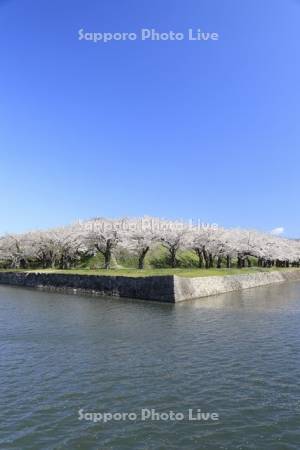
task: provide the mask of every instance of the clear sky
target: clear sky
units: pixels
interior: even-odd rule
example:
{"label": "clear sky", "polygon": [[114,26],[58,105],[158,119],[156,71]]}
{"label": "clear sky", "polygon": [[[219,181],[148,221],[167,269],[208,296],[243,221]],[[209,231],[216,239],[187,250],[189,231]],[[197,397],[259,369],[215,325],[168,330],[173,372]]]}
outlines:
{"label": "clear sky", "polygon": [[[0,82],[0,127],[1,159],[0,174],[1,206],[0,233],[66,224],[79,218],[151,215],[173,218],[192,218],[227,226],[254,227],[267,230],[283,226],[287,236],[300,237],[299,185],[300,175],[300,52],[300,0],[0,0],[0,35],[1,57]],[[80,28],[93,32],[139,32],[143,28],[154,28],[162,32],[174,31],[186,33],[188,28],[219,33],[219,41],[127,41],[96,43],[77,39]]]}

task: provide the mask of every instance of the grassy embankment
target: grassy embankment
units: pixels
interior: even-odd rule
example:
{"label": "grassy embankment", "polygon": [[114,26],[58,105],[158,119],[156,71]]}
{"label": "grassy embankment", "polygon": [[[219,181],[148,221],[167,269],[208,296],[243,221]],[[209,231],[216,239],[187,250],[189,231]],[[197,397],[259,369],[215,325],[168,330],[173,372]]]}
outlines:
{"label": "grassy embankment", "polygon": [[[150,269],[138,270],[133,268],[115,269],[106,270],[102,269],[71,269],[67,270],[53,269],[39,269],[31,270],[9,269],[0,269],[0,272],[9,272],[13,271],[18,272],[29,272],[52,273],[68,274],[87,275],[121,276],[139,277],[150,276],[158,276],[175,275],[183,277],[200,277],[215,276],[236,275],[240,275],[252,273],[285,270],[292,270],[290,269],[284,269],[278,268],[266,269],[254,267],[250,268],[239,269],[235,268],[229,269],[209,269],[183,268],[173,269],[169,268],[161,269]],[[293,270],[299,270],[298,268]]]}

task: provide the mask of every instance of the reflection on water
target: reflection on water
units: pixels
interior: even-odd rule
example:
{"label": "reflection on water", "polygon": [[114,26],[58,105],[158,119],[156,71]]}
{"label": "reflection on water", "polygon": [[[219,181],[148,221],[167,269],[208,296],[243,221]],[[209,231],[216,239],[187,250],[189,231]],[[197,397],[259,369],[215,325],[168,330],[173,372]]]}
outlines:
{"label": "reflection on water", "polygon": [[[122,299],[95,298],[64,295],[0,286],[0,311],[1,391],[3,419],[0,440],[4,449],[98,449],[247,449],[270,450],[299,449],[300,435],[299,428],[300,322],[300,283],[291,283],[253,289],[172,305]],[[103,424],[77,420],[80,407],[87,411],[138,412],[143,408],[154,408],[160,412],[172,410],[185,413],[191,408],[220,413],[219,422],[123,421]]]}

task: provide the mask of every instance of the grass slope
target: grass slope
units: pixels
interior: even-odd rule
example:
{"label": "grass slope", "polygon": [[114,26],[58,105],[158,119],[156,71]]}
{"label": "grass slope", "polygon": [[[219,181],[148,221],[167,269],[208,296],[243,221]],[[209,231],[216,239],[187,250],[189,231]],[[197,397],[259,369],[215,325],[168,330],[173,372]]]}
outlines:
{"label": "grass slope", "polygon": [[[137,277],[175,275],[183,277],[201,277],[214,276],[237,275],[261,272],[285,270],[292,270],[292,269],[282,269],[278,268],[266,269],[254,267],[253,268],[235,269],[237,268],[227,269],[203,269],[183,268],[173,269],[169,268],[163,269],[147,269],[141,270],[126,268],[128,269],[112,269],[108,270],[100,269],[95,270],[91,269],[72,269],[68,270],[50,269],[24,270],[0,270],[0,272],[28,272],[51,273],[87,275],[121,276]],[[293,269],[298,271],[300,269]]]}

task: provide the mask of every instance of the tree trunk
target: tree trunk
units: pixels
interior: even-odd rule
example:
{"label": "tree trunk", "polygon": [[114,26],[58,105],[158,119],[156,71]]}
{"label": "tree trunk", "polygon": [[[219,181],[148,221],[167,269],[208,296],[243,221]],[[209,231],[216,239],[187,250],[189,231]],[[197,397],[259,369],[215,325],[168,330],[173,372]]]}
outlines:
{"label": "tree trunk", "polygon": [[144,263],[146,255],[148,252],[150,247],[149,246],[147,247],[141,251],[141,254],[139,255],[138,264],[138,269],[144,269]]}
{"label": "tree trunk", "polygon": [[196,248],[195,251],[198,257],[198,266],[200,269],[203,268],[203,257],[202,250],[200,248]]}
{"label": "tree trunk", "polygon": [[106,248],[104,254],[104,267],[106,270],[110,269],[111,264],[112,250],[112,244],[111,239],[108,239],[106,244]]}
{"label": "tree trunk", "polygon": [[106,249],[105,253],[104,254],[104,267],[107,271],[110,267],[111,261],[111,253],[110,249]]}
{"label": "tree trunk", "polygon": [[217,263],[217,268],[220,269],[221,269],[222,265],[222,257],[220,256],[218,256]]}
{"label": "tree trunk", "polygon": [[209,258],[206,250],[205,247],[203,247],[202,252],[203,252],[203,256],[205,261],[205,268],[208,269],[209,269],[210,265],[209,264]]}
{"label": "tree trunk", "polygon": [[231,258],[228,254],[226,257],[226,265],[227,269],[230,269],[231,267]]}
{"label": "tree trunk", "polygon": [[176,268],[177,263],[176,256],[177,250],[174,248],[170,248],[170,260],[171,266],[172,268]]}
{"label": "tree trunk", "polygon": [[20,267],[21,269],[25,269],[26,267],[26,263],[25,259],[21,258],[20,261]]}

